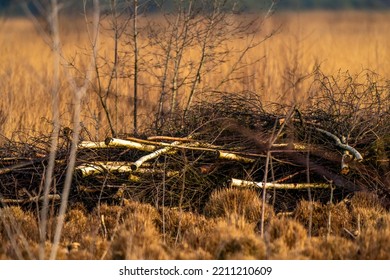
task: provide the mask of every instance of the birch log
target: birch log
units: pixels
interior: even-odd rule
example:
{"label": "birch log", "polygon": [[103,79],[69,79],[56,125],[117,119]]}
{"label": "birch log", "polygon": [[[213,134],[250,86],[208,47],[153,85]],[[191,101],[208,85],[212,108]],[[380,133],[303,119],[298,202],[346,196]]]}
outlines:
{"label": "birch log", "polygon": [[82,177],[85,177],[106,172],[129,173],[133,173],[141,175],[153,175],[164,174],[168,177],[173,177],[178,175],[180,173],[177,171],[166,171],[162,169],[150,168],[139,168],[135,171],[132,166],[134,164],[130,162],[119,164],[114,162],[106,163],[97,162],[95,163],[89,163],[83,164],[75,168],[77,169]]}
{"label": "birch log", "polygon": [[82,141],[78,144],[78,148],[81,149],[89,149],[102,148],[106,148],[108,147],[105,142],[100,142],[86,141]]}
{"label": "birch log", "polygon": [[[154,159],[163,154],[165,154],[171,151],[174,147],[170,147],[172,146],[168,147],[165,147],[157,150],[149,154],[142,157],[132,164],[131,167],[133,171],[137,170],[142,164],[149,160]],[[172,143],[173,146],[176,145],[180,144],[182,142],[176,141]]]}
{"label": "birch log", "polygon": [[331,186],[330,184],[326,183],[280,183],[268,182],[265,184],[262,182],[255,182],[232,178],[230,184],[231,187],[242,187],[246,188],[251,187],[262,188],[289,189],[296,189],[315,188],[330,188]]}
{"label": "birch log", "polygon": [[108,138],[105,140],[105,144],[110,147],[125,147],[133,149],[141,150],[142,151],[151,152],[157,149],[157,147],[158,146],[145,144],[133,141],[120,139],[116,138]]}
{"label": "birch log", "polygon": [[344,175],[346,175],[348,174],[350,170],[349,163],[353,158],[347,150],[345,150],[342,156],[341,165],[341,169],[340,173]]}

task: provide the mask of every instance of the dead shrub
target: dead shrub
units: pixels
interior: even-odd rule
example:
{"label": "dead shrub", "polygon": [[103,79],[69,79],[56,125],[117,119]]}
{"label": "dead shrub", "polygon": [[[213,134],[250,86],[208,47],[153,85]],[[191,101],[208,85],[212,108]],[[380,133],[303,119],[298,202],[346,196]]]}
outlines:
{"label": "dead shrub", "polygon": [[242,216],[231,216],[230,218],[224,219],[219,219],[214,226],[210,228],[208,233],[199,237],[203,248],[210,253],[213,259],[225,260],[226,259],[266,259],[267,256],[266,251],[266,246],[263,239],[254,232],[253,225],[249,224]]}
{"label": "dead shrub", "polygon": [[141,216],[147,217],[155,221],[159,220],[159,215],[157,210],[148,204],[144,204],[139,202],[129,200],[125,200],[122,206],[118,205],[113,205],[103,204],[98,207],[94,210],[93,216],[100,224],[100,228],[102,235],[109,239],[113,237],[119,226],[125,222],[129,216],[135,213]]}
{"label": "dead shrub", "polygon": [[283,217],[279,219],[276,218],[272,220],[265,234],[265,238],[270,249],[271,258],[276,259],[285,259],[296,258],[295,254],[299,254],[299,252],[303,247],[307,238],[307,232],[303,226],[298,222],[294,220],[287,218]]}
{"label": "dead shrub", "polygon": [[377,195],[373,193],[365,192],[356,192],[350,200],[351,212],[355,226],[356,231],[360,225],[361,229],[365,228],[369,228],[375,226],[376,221],[384,214],[386,210],[382,207],[381,202]]}
{"label": "dead shrub", "polygon": [[111,244],[111,254],[113,259],[156,259],[154,260],[168,259],[169,256],[161,238],[161,235],[157,228],[157,220],[159,219],[159,215],[156,209],[149,205],[136,202],[127,202],[124,206],[122,218],[123,222],[119,228]]}
{"label": "dead shrub", "polygon": [[208,252],[203,248],[198,248],[194,249],[192,244],[189,244],[185,242],[184,242],[178,246],[173,252],[173,258],[177,260],[211,260],[213,259],[213,255],[209,252]]}
{"label": "dead shrub", "polygon": [[[62,239],[71,242],[80,241],[84,235],[88,234],[92,231],[91,228],[92,225],[85,212],[81,209],[70,209],[66,215],[63,231]],[[95,224],[98,228],[99,224]]]}
{"label": "dead shrub", "polygon": [[215,222],[201,215],[191,212],[181,211],[177,209],[163,208],[161,211],[161,219],[159,220],[159,224],[160,230],[165,237],[165,241],[172,246],[176,246],[182,244],[187,244],[192,248],[199,248],[199,240],[200,236],[207,234],[209,229]]}
{"label": "dead shrub", "polygon": [[32,212],[22,210],[19,206],[11,206],[0,209],[0,214],[2,217],[0,220],[0,236],[2,239],[7,238],[7,233],[5,227],[8,226],[11,230],[15,237],[22,236],[30,241],[37,242],[39,241],[39,232],[38,223],[36,218]]}
{"label": "dead shrub", "polygon": [[369,227],[363,230],[362,231],[357,240],[357,243],[359,247],[358,257],[359,259],[376,260],[390,260],[390,250],[389,252],[390,244],[390,214],[384,214],[378,217],[372,227]]}
{"label": "dead shrub", "polygon": [[314,237],[308,240],[302,253],[302,257],[313,260],[346,260],[355,259],[358,249],[357,245],[352,241],[342,237],[338,236],[330,236],[326,237]]}
{"label": "dead shrub", "polygon": [[83,249],[87,251],[92,255],[92,259],[98,260],[101,259],[111,259],[111,257],[110,242],[102,237],[100,236],[90,234],[82,237],[81,242],[80,240],[81,245],[81,249]]}
{"label": "dead shrub", "polygon": [[[248,223],[256,223],[261,220],[262,206],[262,202],[257,192],[253,190],[249,189],[225,188],[226,189],[217,190],[212,193],[205,207],[205,215],[209,217],[228,217],[231,215],[239,215],[244,217]],[[265,220],[267,224],[274,216],[274,212],[272,206],[265,204]]]}
{"label": "dead shrub", "polygon": [[[304,225],[307,230],[309,230],[310,222],[311,218],[311,232],[312,236],[324,236],[328,234],[330,228],[330,234],[335,235],[342,235],[345,233],[344,228],[351,228],[352,222],[352,217],[350,212],[346,204],[342,202],[335,204],[331,204],[325,205],[319,202],[312,202],[303,200],[299,202],[299,203],[294,212],[294,215],[297,221]],[[329,213],[330,215],[330,224],[329,221]]]}

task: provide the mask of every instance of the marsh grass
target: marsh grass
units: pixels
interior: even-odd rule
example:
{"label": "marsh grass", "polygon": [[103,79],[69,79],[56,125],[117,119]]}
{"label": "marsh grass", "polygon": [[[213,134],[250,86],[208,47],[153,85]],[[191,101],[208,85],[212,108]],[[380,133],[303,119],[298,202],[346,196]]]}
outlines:
{"label": "marsh grass", "polygon": [[[388,47],[390,43],[387,33],[389,27],[388,14],[379,12],[374,13],[354,12],[339,13],[335,12],[294,13],[278,13],[269,19],[257,36],[261,38],[275,29],[280,30],[277,34],[247,53],[245,58],[246,64],[237,75],[246,79],[235,79],[221,87],[220,91],[238,92],[249,91],[256,92],[264,102],[277,102],[286,104],[306,101],[312,78],[302,79],[320,66],[323,73],[332,75],[339,71],[348,71],[352,74],[359,73],[366,68],[384,76],[390,71]],[[19,18],[10,18],[0,24],[5,31],[0,34],[0,78],[0,83],[2,98],[0,102],[1,118],[1,134],[9,138],[15,138],[20,131],[29,135],[51,132],[51,117],[50,92],[53,80],[52,57],[50,49],[27,19]],[[82,81],[84,77],[82,73],[86,70],[90,49],[84,20],[71,18],[71,20],[63,19],[60,32],[64,48],[66,67],[74,76]],[[123,78],[118,79],[107,101],[117,132],[128,133],[132,131],[132,86],[127,77],[131,77],[131,71],[123,66],[122,72]],[[109,134],[109,128],[102,109],[94,90],[89,90],[82,101],[81,122],[92,138],[101,140]],[[149,127],[150,115],[155,113],[159,94],[157,74],[159,70],[152,67],[153,73],[149,71],[141,71],[139,77],[140,119],[143,129]],[[66,77],[62,76],[59,95],[60,99],[60,118],[62,126],[70,126],[72,117],[72,91],[66,83]],[[229,61],[224,61],[216,68],[203,77],[199,84],[202,89],[213,88],[232,66]],[[153,65],[160,51],[147,42],[146,31],[140,34],[142,61]],[[101,63],[109,59],[113,43],[108,29],[101,33],[101,45],[99,50]],[[243,42],[239,39],[232,39],[229,43],[238,55]],[[199,55],[196,49],[189,50],[184,56],[188,63]],[[122,53],[128,52],[130,46],[120,41]],[[101,70],[102,74],[110,70],[106,65]],[[159,22],[159,17],[155,16],[150,22]],[[235,61],[233,51],[231,60]],[[92,89],[96,86],[92,81]]]}
{"label": "marsh grass", "polygon": [[[370,226],[363,225],[360,234],[352,237],[339,231],[332,231],[330,235],[314,228],[312,232],[312,238],[308,236],[307,226],[302,218],[274,216],[266,226],[264,238],[261,237],[253,218],[234,213],[236,207],[232,205],[231,214],[218,217],[208,217],[192,212],[182,211],[176,208],[156,209],[150,205],[130,200],[126,200],[122,206],[101,205],[99,211],[88,212],[77,204],[68,211],[58,254],[58,259],[388,259],[389,231],[389,214],[386,210],[379,215],[368,217]],[[21,257],[14,252],[14,246],[5,232],[4,223],[12,226],[18,224],[18,232],[14,233],[22,258],[38,258],[38,229],[36,215],[18,207],[1,208],[2,221],[0,225],[1,237],[0,255],[2,259],[13,259]],[[345,220],[345,212],[334,212],[334,228],[346,226],[337,221]],[[215,196],[210,200],[214,203],[224,203],[224,197],[219,201]],[[313,215],[313,225],[317,224],[317,210]],[[29,248],[23,247],[22,237],[26,239]],[[101,223],[101,215],[105,215],[105,224]],[[51,243],[47,242],[46,250],[50,251]],[[235,190],[226,190],[234,194]],[[105,230],[110,233],[105,235]]]}
{"label": "marsh grass", "polygon": [[[386,191],[386,183],[378,174],[364,173],[369,191],[357,193],[341,201],[326,201],[290,199],[294,213],[275,213],[274,207],[263,202],[261,191],[221,188],[202,194],[203,204],[197,204],[198,211],[191,211],[191,198],[182,200],[176,191],[197,190],[205,181],[195,186],[186,185],[185,181],[193,173],[186,169],[175,191],[172,206],[157,203],[149,189],[130,198],[115,200],[110,204],[99,200],[91,207],[79,204],[70,204],[66,213],[57,258],[62,259],[388,259],[390,242],[390,214],[373,190],[379,187]],[[235,79],[221,87],[221,92],[254,93],[259,103],[283,111],[286,105],[306,104],[308,98],[317,88],[313,86],[314,80],[319,81],[314,70],[321,69],[322,77],[345,71],[354,76],[367,68],[386,79],[390,69],[388,13],[368,13],[358,12],[338,13],[317,12],[293,14],[278,14],[271,18],[257,36],[261,37],[278,27],[280,32],[247,54],[247,62],[238,74],[245,78]],[[28,20],[13,18],[1,23],[7,32],[0,33],[0,87],[1,91],[0,110],[0,141],[15,143],[29,156],[31,136],[48,135],[52,129],[50,94],[53,84],[52,53]],[[0,209],[0,259],[39,259],[39,217],[35,208],[2,205]],[[78,82],[84,81],[90,49],[82,20],[72,20],[71,24],[62,24],[61,37],[68,67]],[[132,86],[128,78],[118,79],[107,103],[114,117],[115,130],[122,134],[132,132]],[[95,91],[90,89],[82,100],[80,121],[88,139],[102,140],[111,133]],[[158,79],[148,71],[142,71],[139,76],[140,118],[144,131],[149,131],[158,100]],[[71,126],[73,106],[72,93],[62,72],[59,88],[61,126]],[[212,88],[231,68],[230,61],[225,61],[199,81],[199,88]],[[47,242],[43,245],[47,255],[51,251],[56,222],[54,211],[48,219]],[[107,61],[113,42],[109,34],[102,34],[101,59]],[[151,62],[158,53],[151,45],[145,44],[143,62]],[[250,143],[258,142],[250,131],[242,128],[239,135]],[[188,63],[199,55],[195,49],[185,54]],[[233,39],[229,43],[239,51],[242,40]],[[132,76],[123,67],[123,77]],[[218,132],[211,124],[210,134]],[[262,221],[264,226],[260,235],[259,226]],[[149,38],[140,34],[141,42]],[[326,102],[334,102],[333,94]],[[382,134],[388,133],[385,124]],[[129,51],[124,43],[122,51]],[[168,131],[179,127],[174,124]],[[261,210],[264,206],[264,222]],[[91,80],[91,88],[96,85]],[[10,182],[1,182],[8,186]]]}

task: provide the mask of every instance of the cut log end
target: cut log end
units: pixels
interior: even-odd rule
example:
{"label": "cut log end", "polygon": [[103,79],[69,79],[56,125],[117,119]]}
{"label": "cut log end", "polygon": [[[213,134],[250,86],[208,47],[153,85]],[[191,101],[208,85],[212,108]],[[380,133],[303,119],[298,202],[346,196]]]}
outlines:
{"label": "cut log end", "polygon": [[111,142],[112,142],[113,138],[109,137],[107,137],[104,142],[108,147]]}

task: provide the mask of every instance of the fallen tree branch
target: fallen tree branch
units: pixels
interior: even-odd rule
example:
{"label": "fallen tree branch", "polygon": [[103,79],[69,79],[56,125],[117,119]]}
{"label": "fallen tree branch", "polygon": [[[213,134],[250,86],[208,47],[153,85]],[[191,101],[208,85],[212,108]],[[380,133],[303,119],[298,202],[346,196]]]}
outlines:
{"label": "fallen tree branch", "polygon": [[83,141],[78,144],[78,149],[89,149],[104,148],[108,148],[108,147],[105,142],[99,142],[87,141]]}
{"label": "fallen tree branch", "polygon": [[11,166],[0,168],[0,175],[6,174],[13,171],[26,167],[31,166],[37,163],[39,163],[47,159],[47,157],[42,157],[44,158],[40,158],[23,162],[16,164],[15,164]]}
{"label": "fallen tree branch", "polygon": [[218,155],[218,158],[222,159],[226,159],[228,160],[241,162],[246,163],[251,163],[255,162],[255,159],[250,158],[241,156],[234,153],[227,152],[221,151],[217,151]]}
{"label": "fallen tree branch", "polygon": [[155,151],[138,159],[137,161],[132,164],[131,165],[131,169],[134,171],[138,169],[143,163],[152,159],[156,158],[161,155],[170,152],[174,147],[174,146],[182,143],[178,141],[176,141],[171,144],[173,147],[165,147]]}
{"label": "fallen tree branch", "polygon": [[[151,136],[146,139],[153,141],[159,140],[158,141],[172,141],[189,142],[194,142],[197,140],[187,137],[184,138],[180,137],[162,136]],[[132,140],[132,138],[128,138],[131,140]]]}
{"label": "fallen tree branch", "polygon": [[111,147],[114,146],[125,147],[140,150],[149,152],[154,151],[157,147],[154,145],[148,145],[137,142],[132,141],[128,140],[124,140],[116,138],[107,138],[105,141],[106,145]]}
{"label": "fallen tree branch", "polygon": [[363,158],[361,154],[354,148],[346,144],[342,143],[342,141],[335,135],[325,130],[315,127],[314,128],[314,129],[322,133],[335,140],[336,147],[337,146],[341,148],[341,149],[349,151],[354,157],[359,162],[363,160]]}
{"label": "fallen tree branch", "polygon": [[[183,149],[199,151],[210,152],[218,153],[218,156],[223,159],[228,159],[230,156],[233,160],[241,158],[239,156],[265,157],[265,155],[263,154],[250,153],[237,151],[226,151],[221,149],[222,147],[217,146],[206,143],[193,142],[186,144],[182,144],[181,141],[176,141],[172,143],[156,142],[145,140],[141,140],[133,141],[114,138],[107,138],[105,142],[100,142],[84,141],[79,144],[79,148],[98,148],[121,147],[125,147],[138,150],[150,152],[156,151],[159,145],[160,146],[168,148]],[[241,159],[238,161],[248,161],[252,161],[252,159]],[[231,156],[232,154],[237,155],[237,157]],[[129,138],[134,140],[137,138]]]}
{"label": "fallen tree branch", "polygon": [[20,163],[7,167],[5,167],[0,169],[0,175],[5,174],[18,169],[33,165],[37,161],[32,160],[30,161]]}
{"label": "fallen tree branch", "polygon": [[267,188],[284,189],[297,189],[316,188],[330,188],[332,184],[326,183],[280,183],[268,182],[264,184],[263,182],[256,182],[238,179],[232,178],[230,182],[230,186],[233,187],[245,187],[245,188],[249,187],[264,188],[269,189]]}
{"label": "fallen tree branch", "polygon": [[170,177],[176,176],[180,173],[177,171],[166,171],[162,169],[148,168],[139,168],[136,170],[133,169],[133,163],[129,162],[125,164],[120,164],[113,162],[107,163],[103,163],[98,162],[94,163],[86,163],[76,167],[77,172],[79,173],[81,177],[85,177],[106,172],[129,173],[156,175],[159,174],[165,174],[165,176]]}
{"label": "fallen tree branch", "polygon": [[78,146],[79,149],[87,148],[91,149],[95,148],[99,148],[120,147],[125,147],[138,150],[150,152],[155,150],[157,147],[153,145],[148,145],[128,140],[124,140],[116,138],[107,138],[104,142],[82,141]]}
{"label": "fallen tree branch", "polygon": [[[42,201],[46,198],[43,196],[34,196],[36,197],[32,197],[25,199],[16,199],[4,198],[0,198],[0,204],[20,204],[36,202],[44,202]],[[59,194],[51,194],[53,195],[48,195],[47,198],[49,200],[60,200],[61,198]]]}

